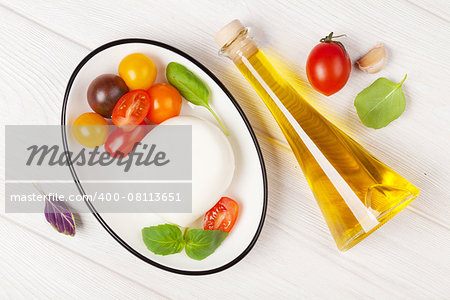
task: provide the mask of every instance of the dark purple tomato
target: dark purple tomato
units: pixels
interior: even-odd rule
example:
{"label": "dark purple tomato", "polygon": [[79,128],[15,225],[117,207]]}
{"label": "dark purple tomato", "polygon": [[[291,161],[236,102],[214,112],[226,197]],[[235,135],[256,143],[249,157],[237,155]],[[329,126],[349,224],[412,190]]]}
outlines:
{"label": "dark purple tomato", "polygon": [[87,93],[87,97],[90,107],[97,113],[101,115],[105,118],[111,118],[114,108],[119,99],[125,94],[129,91],[127,86],[122,78],[116,75],[112,74],[103,74],[94,79],[89,86]]}

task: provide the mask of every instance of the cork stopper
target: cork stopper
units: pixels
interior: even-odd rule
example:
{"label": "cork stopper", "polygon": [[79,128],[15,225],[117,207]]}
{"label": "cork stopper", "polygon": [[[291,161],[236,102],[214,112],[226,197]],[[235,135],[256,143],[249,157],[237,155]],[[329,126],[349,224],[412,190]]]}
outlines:
{"label": "cork stopper", "polygon": [[215,39],[216,43],[218,44],[220,48],[222,48],[229,43],[235,39],[245,28],[239,20],[235,19],[225,26],[216,34]]}

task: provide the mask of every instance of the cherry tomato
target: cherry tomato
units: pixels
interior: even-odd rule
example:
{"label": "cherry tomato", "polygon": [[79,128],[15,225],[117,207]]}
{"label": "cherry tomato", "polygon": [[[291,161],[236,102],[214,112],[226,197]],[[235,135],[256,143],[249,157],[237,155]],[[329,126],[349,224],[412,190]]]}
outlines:
{"label": "cherry tomato", "polygon": [[[112,119],[113,123],[117,126],[130,125],[139,125],[145,118],[149,110],[150,106],[150,98],[146,90],[136,90],[129,92],[122,97],[117,103],[113,111],[112,115]],[[126,130],[130,130],[134,128],[134,126],[125,126],[124,129]]]}
{"label": "cherry tomato", "polygon": [[306,69],[308,79],[311,85],[318,91],[323,94],[328,96],[335,93],[344,87],[349,77],[351,70],[351,61],[342,43],[333,40],[333,33],[329,33],[331,34],[320,40],[322,42],[315,46],[310,53],[307,60]]}
{"label": "cherry tomato", "polygon": [[129,91],[129,90],[123,79],[116,75],[112,74],[103,74],[94,79],[89,86],[87,93],[88,102],[91,108],[96,112],[106,118],[110,119],[115,105],[121,97]]}
{"label": "cherry tomato", "polygon": [[80,144],[86,147],[93,148],[104,144],[108,136],[109,131],[108,124],[102,116],[96,113],[84,113],[77,118],[74,122],[72,128],[73,135]]}
{"label": "cherry tomato", "polygon": [[151,87],[148,92],[150,96],[150,109],[147,118],[150,122],[158,124],[168,119],[179,115],[181,109],[182,103],[182,98],[180,94],[177,89],[170,85],[162,83],[163,84],[157,84]]}
{"label": "cherry tomato", "polygon": [[153,61],[149,58],[143,54],[139,53],[135,53],[127,56],[120,62],[118,71],[120,76],[131,90],[142,89],[148,90],[153,84],[156,78],[157,73],[157,69]]}
{"label": "cherry tomato", "polygon": [[111,133],[106,141],[105,146],[105,150],[113,157],[121,153],[125,158],[133,149],[136,143],[141,141],[145,137],[149,131],[147,124],[146,125],[145,121],[140,124],[130,131],[126,131],[121,128],[117,128]]}
{"label": "cherry tomato", "polygon": [[213,208],[210,209],[205,215],[203,221],[203,230],[220,230],[226,232],[230,232],[234,225],[239,212],[239,207],[238,203],[230,198],[226,197],[222,197]]}

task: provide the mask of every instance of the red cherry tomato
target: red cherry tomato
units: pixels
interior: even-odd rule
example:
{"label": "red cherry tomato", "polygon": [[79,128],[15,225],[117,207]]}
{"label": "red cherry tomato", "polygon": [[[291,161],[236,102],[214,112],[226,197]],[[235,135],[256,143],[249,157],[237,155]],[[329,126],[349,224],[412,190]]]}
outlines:
{"label": "red cherry tomato", "polygon": [[[112,115],[112,119],[113,123],[117,126],[130,125],[139,125],[145,118],[149,110],[150,106],[150,98],[146,90],[134,90],[129,92],[122,96],[115,106]],[[132,126],[127,126],[127,131],[135,128]]]}
{"label": "red cherry tomato", "polygon": [[181,109],[182,103],[182,98],[180,94],[177,89],[170,85],[162,83],[163,84],[157,84],[151,87],[148,91],[151,101],[150,109],[146,119],[153,123],[158,124],[168,119],[179,115]]}
{"label": "red cherry tomato", "polygon": [[315,46],[310,53],[307,60],[306,69],[308,79],[311,85],[318,91],[323,94],[328,96],[335,93],[344,87],[349,77],[351,70],[351,61],[342,43],[332,40],[334,34],[332,33],[326,37],[321,39],[321,43]]}
{"label": "red cherry tomato", "polygon": [[113,157],[122,153],[124,158],[129,154],[134,147],[136,143],[140,142],[147,134],[149,131],[147,124],[143,122],[138,126],[136,126],[133,130],[127,131],[122,128],[116,128],[108,137],[105,144],[105,150]]}
{"label": "red cherry tomato", "polygon": [[210,209],[205,215],[203,221],[203,230],[220,230],[226,232],[230,232],[234,225],[239,212],[239,207],[238,203],[230,198],[226,197],[222,197],[213,208]]}

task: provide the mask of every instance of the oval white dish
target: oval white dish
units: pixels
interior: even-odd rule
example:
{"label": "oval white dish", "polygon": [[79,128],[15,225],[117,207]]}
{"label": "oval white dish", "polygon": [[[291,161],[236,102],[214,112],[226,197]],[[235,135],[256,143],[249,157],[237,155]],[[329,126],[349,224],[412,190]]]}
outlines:
{"label": "oval white dish", "polygon": [[[111,42],[96,49],[81,61],[71,76],[66,89],[62,110],[61,125],[72,125],[74,120],[83,113],[92,111],[86,100],[86,92],[90,82],[99,75],[106,73],[115,73],[122,58],[129,54],[139,52],[147,55],[157,64],[158,76],[155,82],[167,82],[165,78],[165,68],[169,62],[175,61],[184,65],[204,80],[211,90],[210,103],[225,123],[230,133],[229,140],[232,146],[235,157],[236,168],[232,182],[224,195],[235,199],[240,204],[240,213],[234,228],[222,244],[212,255],[201,261],[192,260],[183,252],[178,254],[165,256],[156,255],[149,251],[142,240],[141,228],[166,223],[159,215],[147,213],[99,213],[91,202],[85,202],[96,218],[115,240],[132,253],[147,263],[171,272],[188,275],[205,275],[225,270],[239,261],[250,252],[256,241],[263,226],[267,205],[267,182],[265,168],[261,152],[254,133],[246,117],[234,98],[217,78],[205,67],[193,58],[181,51],[163,43],[142,39],[124,39]],[[193,115],[215,122],[205,108],[195,107],[183,99],[182,115]],[[70,169],[80,193],[86,194],[79,175],[71,164]],[[63,128],[62,133],[64,147],[66,151],[71,149],[73,142],[68,137],[67,131]]]}

